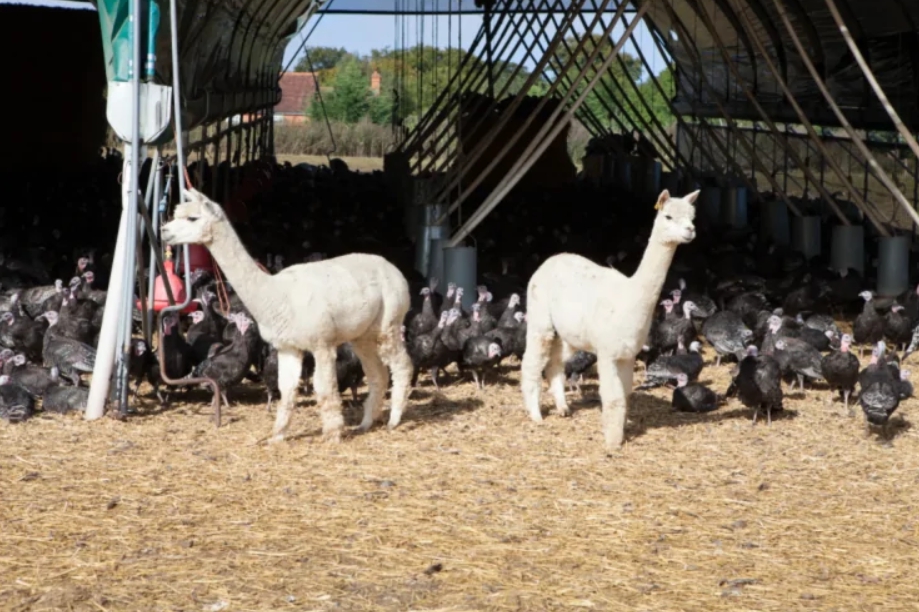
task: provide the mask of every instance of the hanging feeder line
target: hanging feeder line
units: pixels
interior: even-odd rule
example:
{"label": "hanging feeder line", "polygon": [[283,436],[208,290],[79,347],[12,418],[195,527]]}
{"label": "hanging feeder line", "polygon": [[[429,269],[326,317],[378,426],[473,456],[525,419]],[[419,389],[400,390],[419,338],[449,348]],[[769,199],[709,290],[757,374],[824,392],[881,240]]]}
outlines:
{"label": "hanging feeder line", "polygon": [[[698,66],[698,73],[700,77],[700,82],[709,90],[709,94],[730,128],[735,138],[739,137],[746,154],[762,171],[767,176],[767,180],[771,183],[776,194],[796,216],[801,216],[801,212],[794,203],[790,201],[786,192],[780,188],[778,184],[764,169],[765,168],[756,151],[752,149],[750,144],[739,131],[736,123],[728,111],[719,99],[719,95],[709,81],[702,64],[701,56],[693,42],[693,49],[696,53],[690,55],[696,60],[694,64]],[[689,40],[694,40],[670,6],[664,3],[664,7],[674,24],[681,30],[680,37]],[[750,183],[745,171],[741,168],[736,177],[744,182],[752,193],[758,192],[754,184]]]}
{"label": "hanging feeder line", "polygon": [[[457,177],[463,177],[475,164],[505,126],[508,120],[516,114],[518,108],[536,80],[543,71],[550,58],[571,27],[574,12],[581,10],[585,0],[579,0],[577,4],[573,3],[565,15],[564,28],[556,32],[546,54],[542,57],[510,104],[506,107],[498,119],[495,127],[481,139],[477,143],[469,157],[457,164],[453,180],[447,182],[436,202],[446,202],[450,192],[458,185]],[[551,83],[550,88],[517,131],[509,138],[497,155],[491,156],[491,160],[484,170],[477,175],[444,214],[434,224],[440,224],[468,198],[478,186],[492,171],[524,133],[557,89],[559,82]],[[577,49],[582,48],[587,39],[580,39]],[[612,0],[604,0],[604,7]],[[574,58],[569,58],[569,67]],[[621,3],[620,9],[624,7],[625,3]],[[509,81],[502,92],[509,86]],[[560,108],[553,115],[553,120]],[[549,128],[547,123],[543,129]]]}
{"label": "hanging feeder line", "polygon": [[810,73],[816,85],[841,124],[849,135],[853,143],[884,185],[897,200],[906,211],[915,224],[919,225],[919,216],[887,174],[879,165],[877,161],[839,108],[813,64],[804,51],[801,42],[788,18],[784,5],[780,0],[773,0],[782,21],[794,43],[803,63]]}
{"label": "hanging feeder line", "polygon": [[[602,73],[608,70],[614,56],[619,53],[626,39],[631,36],[635,28],[648,9],[650,3],[646,2],[639,7],[634,20],[625,30],[613,49],[610,56],[600,67],[588,86],[570,106],[561,121],[557,121],[557,117],[572,92],[568,90],[560,105],[533,140],[531,146],[527,149],[492,193],[489,199],[480,206],[465,224],[450,241],[449,247],[458,246],[463,240],[505,197],[560,133],[601,77]],[[610,24],[604,31],[603,37],[609,37],[622,16],[626,3],[622,2],[619,6]],[[588,59],[588,65],[592,65],[599,47],[595,47]],[[583,70],[574,81],[576,85],[584,75]]]}
{"label": "hanging feeder line", "polygon": [[[462,150],[459,129],[462,124],[460,120],[464,113],[461,92],[458,99],[458,108],[453,119],[433,142],[434,153],[421,160],[422,171],[439,172],[449,171],[450,166],[459,160],[461,154],[466,155]],[[488,126],[487,119],[492,116],[503,98],[509,91],[523,67],[521,62],[515,66],[498,95],[490,97],[490,101],[484,110],[480,103],[473,112],[477,117],[464,128],[468,139],[479,133],[482,128]],[[520,26],[514,19],[520,16],[515,14],[511,17],[506,33],[517,35],[510,36],[497,55],[499,59],[512,41],[517,41],[514,47],[503,62],[505,69],[509,66],[515,54],[519,51],[525,37],[521,35]],[[476,91],[487,76],[486,65],[480,63],[480,71],[471,86],[463,91]],[[522,20],[527,23],[527,30],[532,32],[532,24],[536,18],[535,13],[528,15],[524,14]],[[501,128],[511,115],[503,115],[498,118],[497,129]],[[444,136],[448,136],[439,148],[435,146]],[[528,86],[524,85],[518,93],[529,91]],[[477,148],[467,154],[476,155]],[[508,8],[507,15],[512,14]],[[467,163],[470,157],[466,157]]]}
{"label": "hanging feeder line", "polygon": [[[741,17],[744,21],[744,26],[752,32],[751,39],[757,47],[758,52],[762,55],[765,63],[785,97],[796,113],[809,138],[817,148],[826,163],[828,163],[845,188],[856,201],[857,205],[864,211],[868,209],[868,204],[857,191],[829,151],[824,141],[817,133],[813,125],[809,120],[784,79],[771,59],[766,52],[765,46],[756,34],[747,16],[741,12]],[[851,225],[843,214],[845,225]],[[779,139],[778,135],[773,137],[776,144]],[[880,230],[872,218],[873,225]]]}
{"label": "hanging feeder line", "polygon": [[[507,154],[534,121],[548,101],[553,98],[556,90],[561,83],[557,80],[550,85],[549,89],[523,123],[508,140],[497,154],[490,157],[490,162],[472,181],[435,224],[442,223],[444,219],[466,200]],[[576,6],[573,2],[566,12],[561,28],[557,29],[547,50],[504,115],[500,128],[516,111],[523,99],[524,93],[529,91],[537,77],[544,71],[547,63],[569,31],[573,31],[572,24],[575,14],[582,9],[585,0],[581,0]],[[592,64],[599,50],[599,46],[595,46],[589,57],[584,69],[580,70],[572,82],[571,86],[561,98],[558,105],[532,139],[522,155],[511,168],[510,173],[501,179],[496,190],[503,186],[527,157],[532,150],[553,126],[575,89],[584,77],[587,67]],[[582,52],[587,41],[587,37],[580,37],[574,51],[562,69],[565,73],[575,65],[578,54]],[[617,8],[615,16],[603,36],[608,37],[624,12],[626,3],[622,1]],[[485,147],[489,146],[499,131],[494,129],[481,143],[474,161],[477,161]],[[601,14],[598,10],[592,21],[589,32],[593,32]],[[590,88],[594,86],[601,76],[598,70],[591,83]],[[478,209],[483,210],[494,195],[494,190],[489,197]],[[556,137],[567,124],[562,123],[557,126],[558,130],[552,138]],[[603,0],[602,8],[605,9],[611,0]],[[466,222],[467,226],[477,216],[477,212]],[[546,149],[551,142],[543,142],[542,150]],[[464,172],[471,168],[471,164],[459,170]],[[460,242],[453,240],[449,246],[455,246]],[[573,107],[570,117],[578,108]],[[585,98],[590,90],[581,95]],[[608,61],[602,69],[608,68]],[[514,184],[522,177],[516,177]]]}
{"label": "hanging feeder line", "polygon": [[[450,101],[450,105],[441,113],[440,132],[428,141],[427,147],[421,146],[416,162],[419,172],[442,172],[458,157],[461,149],[458,130],[453,128],[459,125],[459,118],[462,114],[462,92]],[[501,13],[499,24],[504,24],[504,17],[508,17],[506,26],[502,31],[498,41],[506,40],[498,54],[499,58],[511,43],[516,40],[516,44],[508,57],[513,57],[523,42],[519,34],[519,27],[514,20],[517,16],[506,11]],[[476,62],[474,71],[470,71],[471,82],[460,84],[459,92],[475,91],[484,84],[487,74],[487,65],[481,62]],[[486,119],[497,107],[499,100],[493,97],[487,109],[477,108],[477,118],[467,132],[469,135],[478,133],[480,128],[486,125]],[[518,65],[503,87],[498,99],[509,89],[513,80],[523,67]],[[535,15],[524,16],[525,21],[535,19]],[[470,49],[466,57],[474,56],[474,49]],[[516,38],[511,34],[518,34]],[[453,146],[451,158],[450,151]]]}
{"label": "hanging feeder line", "polygon": [[[453,96],[448,96],[448,92],[454,88],[457,92],[474,91],[479,87],[484,77],[484,65],[475,58],[479,43],[485,38],[481,29],[468,51],[464,54],[463,59],[450,85],[441,92],[440,96],[425,117],[407,138],[406,143],[400,150],[415,158],[410,170],[422,172],[430,168],[420,168],[425,156],[421,154],[426,147],[431,148],[445,136],[449,135],[451,123],[449,120],[456,109]],[[502,13],[498,23],[501,30],[498,41],[504,41],[506,36],[512,31],[512,18],[505,23],[505,19],[509,14]],[[431,158],[436,159],[440,152],[449,146],[449,141]],[[502,51],[511,43],[512,37],[505,41]],[[436,115],[432,110],[443,105],[443,109]],[[473,62],[471,69],[466,65]],[[434,132],[440,130],[435,137]]]}
{"label": "hanging feeder line", "polygon": [[[328,115],[325,103],[321,94],[321,88],[319,85],[318,78],[316,78],[316,95],[320,105],[322,108],[322,115],[328,131],[332,145],[330,150],[326,152],[326,156],[331,166],[331,153],[337,152],[337,143],[335,139],[330,121]],[[306,59],[310,67],[310,71],[315,75],[316,73],[307,48],[304,51]]]}
{"label": "hanging feeder line", "polygon": [[[726,48],[723,41],[705,7],[699,6],[698,12],[722,55],[725,63],[738,86],[774,134],[778,134],[778,128],[759,103],[748,85],[742,81],[742,77]],[[807,180],[813,182],[824,199],[844,225],[851,224],[848,219],[839,208],[833,197],[823,185],[817,182],[808,166],[788,142],[785,152],[804,173]],[[796,215],[801,216],[800,212]]]}

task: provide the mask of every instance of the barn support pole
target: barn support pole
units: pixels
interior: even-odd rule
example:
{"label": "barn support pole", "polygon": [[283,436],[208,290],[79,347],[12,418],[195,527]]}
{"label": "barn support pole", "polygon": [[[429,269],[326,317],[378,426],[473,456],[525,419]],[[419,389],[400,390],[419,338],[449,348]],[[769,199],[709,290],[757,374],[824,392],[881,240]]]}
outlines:
{"label": "barn support pole", "polygon": [[[133,289],[134,254],[136,250],[136,226],[141,138],[140,130],[141,68],[144,64],[141,53],[141,25],[144,21],[140,0],[133,0],[131,7],[132,34],[131,79],[131,128],[130,143],[124,143],[125,155],[122,188],[123,209],[116,242],[110,277],[109,295],[116,299],[110,301],[103,315],[89,395],[84,416],[85,420],[96,420],[104,415],[105,402],[112,380],[113,370],[115,374],[115,398],[120,400],[120,389],[126,382],[127,376],[122,349],[118,344],[119,330],[123,330],[125,324],[130,325]],[[127,321],[124,313],[127,307]]]}
{"label": "barn support pole", "polygon": [[[808,58],[803,46],[788,17],[782,0],[773,0],[778,11],[781,19],[801,56],[801,60],[810,73],[814,81],[841,124],[847,132],[866,162],[871,168],[882,183],[900,204],[917,226],[919,226],[919,216],[899,189],[879,164],[838,106],[816,69],[812,61]],[[887,236],[888,232],[881,235]]]}
{"label": "barn support pole", "polygon": [[[446,202],[452,190],[456,188],[513,116],[539,75],[545,70],[550,58],[571,27],[574,12],[581,10],[585,0],[579,0],[578,5],[572,5],[566,13],[562,28],[556,31],[549,46],[549,52],[542,57],[511,103],[505,108],[494,127],[479,140],[468,155],[462,157],[436,200],[438,202]],[[440,224],[467,199],[503,158],[526,131],[546,104],[552,97],[560,82],[556,80],[517,131],[511,136],[499,152],[493,157],[488,165],[468,184],[448,210],[435,223]],[[582,39],[577,46],[579,52],[583,47],[587,39]],[[624,2],[616,12],[620,17],[624,6]],[[603,0],[604,8],[612,0]],[[574,63],[572,57],[565,69]],[[613,22],[618,22],[618,16]]]}
{"label": "barn support pole", "polygon": [[[763,119],[773,134],[779,134],[777,126],[759,103],[746,80],[741,74],[732,58],[725,48],[722,38],[717,31],[706,8],[700,3],[698,7],[698,13],[709,30],[719,50],[735,81],[757,112]],[[805,195],[807,191],[807,182],[814,182],[817,189],[837,216],[842,224],[850,225],[849,221],[839,208],[832,196],[822,184],[817,181],[807,163],[798,154],[791,145],[792,143],[786,141],[787,147],[785,151],[786,157],[790,156],[796,165],[801,169],[805,176]],[[802,216],[798,212],[796,216]],[[747,20],[745,14],[743,19]],[[764,51],[759,51],[765,55]]]}
{"label": "barn support pole", "polygon": [[[864,211],[869,207],[866,201],[859,196],[845,173],[833,157],[811,123],[789,87],[786,81],[767,52],[764,45],[744,12],[739,10],[739,15],[744,22],[744,26],[750,33],[750,37],[788,102],[790,104],[814,145],[839,179],[856,200],[856,204]],[[823,193],[825,189],[821,174],[821,179],[818,184],[822,187],[821,196],[825,198],[829,197]],[[880,231],[879,223],[874,218],[870,217],[874,226]],[[834,203],[834,211],[838,207],[834,200],[826,200]],[[845,226],[851,224],[844,221]],[[842,218],[847,219],[843,213]],[[774,137],[778,140],[778,134]]]}
{"label": "barn support pole", "polygon": [[834,0],[825,0],[829,10],[852,54],[873,90],[899,132],[903,137],[915,156],[919,157],[919,145],[913,135],[903,122],[896,110],[890,102],[883,89],[878,82],[871,68],[855,42],[838,9]]}
{"label": "barn support pole", "polygon": [[[700,79],[700,83],[707,89],[713,101],[729,126],[729,133],[741,143],[746,154],[753,164],[758,166],[772,186],[774,191],[790,210],[797,216],[802,216],[800,211],[794,203],[789,200],[787,193],[778,184],[765,168],[756,151],[752,149],[750,144],[741,132],[732,116],[720,99],[720,94],[709,81],[708,77],[705,73],[701,58],[693,55]],[[693,42],[693,38],[668,4],[663,4],[675,26],[680,30],[680,37]],[[747,185],[751,192],[756,193],[756,186],[749,183],[745,172],[742,167],[737,177]],[[734,165],[740,167],[729,153],[728,157]]]}
{"label": "barn support pole", "polygon": [[[463,172],[474,164],[496,135],[496,131],[485,135],[485,142],[478,140],[473,150],[461,155],[462,143],[457,132],[448,129],[440,135],[449,135],[448,139],[428,157],[429,162],[426,166],[421,163],[421,171],[433,171],[437,162],[442,154],[446,154],[450,145],[456,143],[454,155],[445,155],[438,169],[449,168],[451,164],[456,164],[455,173],[456,185],[448,187],[436,198],[436,202],[443,202],[446,195],[462,181]],[[511,85],[523,66],[522,61],[516,67],[497,95],[492,97],[486,109],[477,108],[478,119],[471,125],[466,133],[467,138],[477,135],[483,126],[487,125],[486,119],[494,113],[500,99],[509,91]],[[534,70],[518,94],[498,119],[498,131],[514,113],[534,81],[538,70]],[[509,62],[524,43],[525,37],[520,35],[520,27],[513,21],[509,21],[509,27],[516,36],[508,39],[508,46],[513,39],[517,42],[508,57]],[[532,31],[532,24],[536,18],[534,14],[531,18],[524,17],[528,31]],[[539,36],[534,36],[532,41],[526,48],[526,54],[530,54]],[[457,120],[458,125],[464,108],[460,104]],[[554,8],[560,5],[560,0],[556,0]],[[548,25],[547,17],[541,29]],[[480,77],[473,84],[474,88],[476,82],[481,83]],[[582,4],[586,0],[579,0]]]}
{"label": "barn support pole", "polygon": [[[532,141],[530,145],[487,199],[475,212],[450,240],[449,247],[458,247],[474,228],[484,220],[526,173],[561,132],[610,66],[626,41],[632,34],[637,25],[650,6],[650,2],[644,2],[640,6],[632,23],[627,27],[612,50],[609,57],[605,60],[579,96],[572,103],[560,121],[556,119],[564,106],[560,105]],[[621,17],[621,11],[626,3],[622,3],[611,23],[605,30],[603,36],[608,38]],[[600,47],[596,47],[588,58],[588,65],[592,64]],[[584,75],[583,70],[575,81],[575,86]],[[564,97],[566,102],[573,90],[569,90]]]}
{"label": "barn support pole", "polygon": [[[556,32],[545,54],[533,71],[511,105],[504,112],[498,126],[478,142],[466,164],[458,169],[456,177],[462,177],[478,159],[498,134],[508,119],[513,115],[539,74],[543,72],[552,55],[571,28],[574,14],[581,10],[584,0],[576,5],[572,5],[566,13],[562,26]],[[438,223],[442,222],[468,198],[481,183],[494,169],[527,130],[558,88],[559,80],[552,84],[547,92],[517,131],[491,160],[482,172],[477,175],[445,213],[439,218]],[[546,122],[533,138],[534,143],[544,136],[567,102],[574,90],[570,88],[561,99],[558,106]],[[563,68],[565,72],[574,65],[577,54],[582,52],[588,38],[582,38],[576,47],[574,53]],[[604,36],[609,36],[623,14],[626,3],[621,2],[614,17]],[[577,76],[571,84],[572,88],[577,87],[586,72],[586,67]],[[596,46],[589,56],[588,65],[593,62],[600,48]],[[442,198],[446,197],[457,181],[455,179],[453,184],[444,189]],[[601,13],[598,11],[589,31],[593,31]],[[610,0],[603,0],[602,11],[609,4]],[[559,124],[559,132],[565,124]]]}

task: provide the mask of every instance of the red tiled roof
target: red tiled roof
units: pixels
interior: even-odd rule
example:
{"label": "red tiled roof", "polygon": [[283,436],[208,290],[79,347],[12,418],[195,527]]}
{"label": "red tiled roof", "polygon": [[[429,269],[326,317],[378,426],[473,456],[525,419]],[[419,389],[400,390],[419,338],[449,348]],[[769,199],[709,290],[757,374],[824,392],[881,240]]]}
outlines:
{"label": "red tiled roof", "polygon": [[279,85],[282,91],[281,101],[275,107],[275,112],[285,114],[298,114],[304,112],[308,101],[314,94],[317,88],[317,79],[315,73],[309,72],[287,72],[282,75]]}

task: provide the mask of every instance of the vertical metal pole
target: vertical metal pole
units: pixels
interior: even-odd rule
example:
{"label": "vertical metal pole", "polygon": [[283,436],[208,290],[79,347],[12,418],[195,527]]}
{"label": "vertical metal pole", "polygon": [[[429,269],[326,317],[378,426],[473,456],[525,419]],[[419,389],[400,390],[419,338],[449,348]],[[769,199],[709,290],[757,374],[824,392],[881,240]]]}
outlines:
{"label": "vertical metal pole", "polygon": [[[153,236],[158,239],[159,222],[162,214],[165,214],[166,206],[166,201],[163,197],[163,163],[160,157],[161,147],[157,147],[157,155],[153,188],[153,197],[152,206],[148,207],[151,218]],[[160,248],[158,242],[152,241],[150,245],[150,260],[148,268],[148,277],[147,290],[148,298],[147,327],[152,330],[154,319],[154,287],[156,272],[156,253]]]}

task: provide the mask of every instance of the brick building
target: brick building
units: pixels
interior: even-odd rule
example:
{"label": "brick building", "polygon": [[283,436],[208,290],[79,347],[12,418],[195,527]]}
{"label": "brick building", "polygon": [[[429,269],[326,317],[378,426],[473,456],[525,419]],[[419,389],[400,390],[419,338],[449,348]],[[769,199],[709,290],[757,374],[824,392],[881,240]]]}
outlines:
{"label": "brick building", "polygon": [[282,75],[279,85],[282,92],[280,102],[275,106],[274,113],[275,122],[292,123],[303,123],[305,119],[305,110],[309,101],[316,92],[318,85],[316,74],[311,72],[287,72]]}

